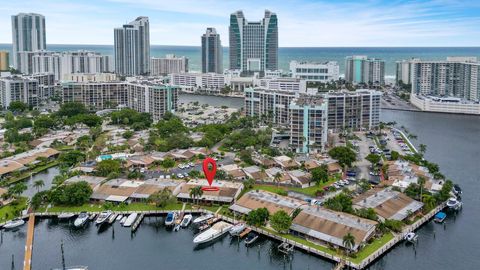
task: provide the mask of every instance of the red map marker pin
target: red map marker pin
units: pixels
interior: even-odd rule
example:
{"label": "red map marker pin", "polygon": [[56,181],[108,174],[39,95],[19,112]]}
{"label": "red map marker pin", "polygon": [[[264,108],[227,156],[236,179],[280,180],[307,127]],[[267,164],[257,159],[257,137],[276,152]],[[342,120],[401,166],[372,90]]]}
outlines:
{"label": "red map marker pin", "polygon": [[[217,191],[220,189],[217,187],[211,187],[212,183],[213,183],[214,177],[216,173],[216,168],[217,168],[215,160],[209,157],[207,157],[203,162],[203,170],[206,178],[209,184],[209,187],[203,187],[202,190],[207,191]],[[211,165],[211,170],[209,167],[210,163]]]}

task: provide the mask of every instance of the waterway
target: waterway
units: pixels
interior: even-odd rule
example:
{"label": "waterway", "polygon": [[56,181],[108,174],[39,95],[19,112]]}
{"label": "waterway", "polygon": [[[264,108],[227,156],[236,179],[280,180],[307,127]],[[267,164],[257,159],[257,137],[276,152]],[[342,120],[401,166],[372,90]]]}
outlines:
{"label": "waterway", "polygon": [[[48,269],[61,266],[60,241],[65,241],[65,257],[68,265],[81,264],[88,265],[92,270],[162,269],[172,268],[183,269],[331,269],[333,264],[322,259],[296,250],[291,261],[276,253],[274,242],[264,239],[252,248],[246,248],[243,243],[231,242],[229,236],[211,245],[196,250],[192,244],[193,232],[189,230],[174,232],[167,231],[163,226],[163,218],[146,218],[135,235],[131,235],[129,229],[123,228],[117,224],[100,233],[93,224],[82,230],[74,230],[66,224],[59,224],[52,220],[39,220],[35,230],[35,243],[33,259],[33,269]],[[478,269],[478,260],[480,253],[478,248],[480,221],[478,214],[480,210],[480,174],[478,170],[480,166],[480,117],[476,116],[383,110],[381,117],[383,121],[396,121],[398,126],[403,126],[419,138],[413,141],[417,146],[422,143],[427,145],[426,158],[440,165],[441,171],[449,178],[460,184],[463,189],[464,209],[457,215],[448,217],[444,226],[430,222],[418,230],[419,238],[417,248],[401,243],[371,266],[370,269],[433,269]],[[0,269],[11,269],[11,256],[15,253],[15,269],[21,269],[26,235],[26,225],[15,232],[9,231],[1,233],[0,252]],[[219,97],[207,97],[191,95],[181,95],[180,102],[196,101],[216,106],[224,105],[241,108],[244,100]]]}

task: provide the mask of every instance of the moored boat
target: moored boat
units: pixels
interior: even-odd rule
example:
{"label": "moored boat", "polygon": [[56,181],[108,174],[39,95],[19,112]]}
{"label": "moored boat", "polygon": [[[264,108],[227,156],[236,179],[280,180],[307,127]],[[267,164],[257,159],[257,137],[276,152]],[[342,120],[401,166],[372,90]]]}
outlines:
{"label": "moored boat", "polygon": [[259,237],[258,234],[254,233],[255,232],[250,232],[247,236],[245,240],[245,245],[249,245],[254,243],[258,238]]}
{"label": "moored boat", "polygon": [[173,212],[168,212],[168,213],[165,219],[165,226],[170,226],[174,225],[175,220],[177,216],[177,213],[172,211]]}
{"label": "moored boat", "polygon": [[213,225],[212,227],[205,231],[199,234],[193,239],[193,243],[196,244],[200,244],[209,242],[214,240],[220,237],[229,231],[233,225],[223,221],[220,221]]}
{"label": "moored boat", "polygon": [[115,222],[116,218],[117,218],[118,214],[113,214],[115,213],[111,214],[109,218],[108,219],[108,223],[111,224],[114,222]]}
{"label": "moored boat", "polygon": [[446,213],[442,212],[437,213],[434,217],[434,221],[438,223],[443,223],[446,218],[447,214],[446,216]]}
{"label": "moored boat", "polygon": [[121,221],[122,220],[124,216],[121,214],[119,214],[116,219],[116,221]]}
{"label": "moored boat", "polygon": [[97,214],[93,213],[89,216],[89,220],[92,221],[96,218]]}
{"label": "moored boat", "polygon": [[125,221],[127,220],[127,216],[123,216],[121,220],[120,219],[120,224],[123,225],[124,225]]}
{"label": "moored boat", "polygon": [[95,225],[100,225],[107,221],[112,214],[112,211],[108,210],[109,211],[104,211],[100,213],[95,222],[97,224]]}
{"label": "moored boat", "polygon": [[77,218],[75,219],[74,224],[75,227],[80,227],[84,225],[85,225],[89,218],[89,215],[85,212],[81,212]]}
{"label": "moored boat", "polygon": [[71,213],[61,213],[57,216],[59,220],[60,219],[69,219],[75,216],[75,214]]}
{"label": "moored boat", "polygon": [[418,237],[419,236],[414,233],[415,232],[411,232],[404,235],[404,240],[411,243],[415,243],[417,241]]}
{"label": "moored boat", "polygon": [[191,214],[188,214],[184,216],[181,222],[181,227],[186,228],[184,227],[188,227],[193,217]]}
{"label": "moored boat", "polygon": [[207,213],[209,214],[202,215],[193,220],[193,224],[197,224],[210,220],[208,219],[212,219],[214,216],[213,214]]}
{"label": "moored boat", "polygon": [[14,219],[10,221],[9,221],[3,225],[3,228],[6,229],[12,229],[21,226],[25,224],[25,221],[22,219]]}
{"label": "moored boat", "polygon": [[239,236],[241,232],[245,229],[246,225],[245,223],[241,222],[236,224],[229,230],[230,235],[235,236]]}
{"label": "moored boat", "polygon": [[461,201],[454,197],[450,197],[452,198],[449,198],[446,204],[446,205],[449,209],[456,210],[460,210],[462,207],[463,203]]}
{"label": "moored boat", "polygon": [[123,226],[128,227],[130,227],[135,221],[138,215],[137,213],[133,213],[128,216],[123,224]]}

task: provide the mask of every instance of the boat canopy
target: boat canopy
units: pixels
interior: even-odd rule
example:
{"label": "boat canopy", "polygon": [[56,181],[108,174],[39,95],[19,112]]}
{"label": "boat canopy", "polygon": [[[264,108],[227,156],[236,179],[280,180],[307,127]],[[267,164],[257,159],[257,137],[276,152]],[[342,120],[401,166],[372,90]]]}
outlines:
{"label": "boat canopy", "polygon": [[444,212],[440,212],[436,214],[435,217],[435,218],[439,219],[443,219],[446,218],[446,214]]}

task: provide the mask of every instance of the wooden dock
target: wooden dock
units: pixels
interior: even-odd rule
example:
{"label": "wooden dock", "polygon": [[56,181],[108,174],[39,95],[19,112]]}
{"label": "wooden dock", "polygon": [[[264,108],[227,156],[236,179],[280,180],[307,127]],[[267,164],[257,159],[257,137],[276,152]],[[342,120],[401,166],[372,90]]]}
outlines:
{"label": "wooden dock", "polygon": [[241,238],[243,238],[251,232],[252,230],[251,228],[247,227],[248,228],[244,228],[246,229],[240,233],[239,236]]}
{"label": "wooden dock", "polygon": [[25,249],[24,266],[23,270],[31,270],[31,266],[33,247],[34,234],[35,218],[35,214],[31,213],[29,216],[27,232],[26,244]]}

